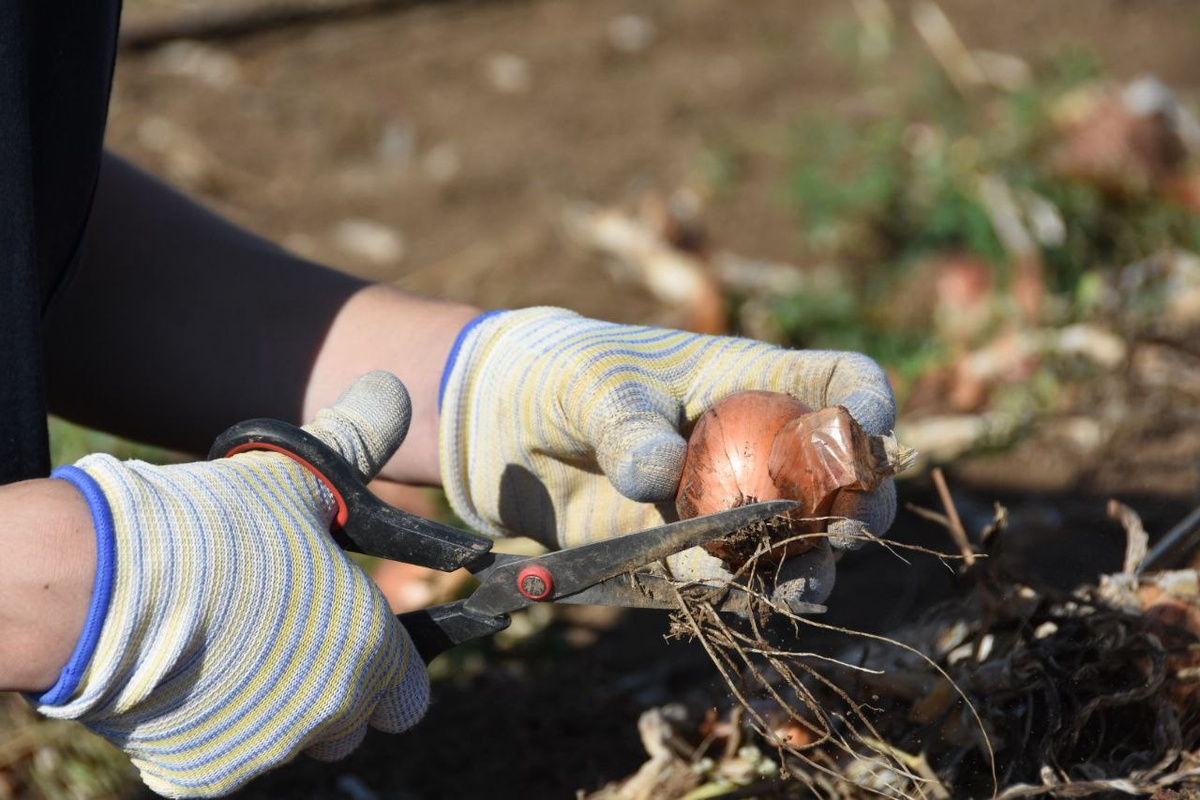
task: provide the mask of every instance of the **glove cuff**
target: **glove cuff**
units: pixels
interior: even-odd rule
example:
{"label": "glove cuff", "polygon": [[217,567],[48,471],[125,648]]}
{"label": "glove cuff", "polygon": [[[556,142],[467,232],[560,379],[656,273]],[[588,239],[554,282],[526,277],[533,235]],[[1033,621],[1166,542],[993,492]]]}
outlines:
{"label": "glove cuff", "polygon": [[97,560],[94,587],[83,631],[69,660],[62,670],[56,683],[35,701],[41,705],[51,706],[63,704],[73,696],[94,653],[110,606],[115,570],[115,537],[112,511],[106,498],[96,481],[84,471],[74,466],[64,466],[54,471],[50,477],[68,481],[83,494],[90,510],[97,539]]}
{"label": "glove cuff", "polygon": [[486,312],[476,317],[467,323],[458,334],[448,355],[439,386],[438,403],[439,412],[441,410],[448,385],[456,364],[468,338],[470,333],[486,321],[492,318],[500,316],[511,312],[501,309]]}

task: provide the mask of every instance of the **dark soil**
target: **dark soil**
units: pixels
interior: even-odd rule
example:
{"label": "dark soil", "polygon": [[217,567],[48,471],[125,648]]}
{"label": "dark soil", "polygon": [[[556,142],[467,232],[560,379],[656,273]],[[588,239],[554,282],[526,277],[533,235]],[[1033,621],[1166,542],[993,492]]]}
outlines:
{"label": "dark soil", "polygon": [[[829,45],[851,5],[833,0],[688,0],[531,0],[527,2],[443,2],[206,42],[236,77],[201,79],[168,47],[125,52],[120,59],[110,132],[111,145],[255,230],[349,271],[489,308],[551,303],[616,321],[671,323],[670,316],[638,287],[618,282],[593,258],[569,246],[559,231],[564,202],[626,203],[648,189],[668,190],[694,182],[707,163],[730,164],[737,176],[711,197],[707,214],[714,241],[749,257],[788,261],[796,258],[796,218],[783,198],[788,128],[802,111],[845,109],[856,85]],[[246,798],[380,798],[565,797],[629,776],[644,759],[635,728],[641,710],[684,696],[726,697],[717,675],[699,646],[664,641],[668,620],[652,612],[601,613],[575,610],[506,653],[487,643],[452,655],[452,676],[439,679],[429,717],[414,731],[398,736],[375,734],[347,761],[325,765],[304,758],[256,782],[239,795]],[[949,473],[969,531],[990,521],[995,500],[1009,507],[1016,540],[1009,555],[1039,578],[1068,586],[1120,565],[1123,532],[1105,517],[1105,501],[1115,495],[1143,515],[1148,531],[1162,533],[1194,505],[1200,448],[1192,405],[1181,408],[1159,400],[1100,462],[1082,463],[1054,442],[1032,442],[1008,455],[968,461]],[[1054,3],[999,4],[982,0],[947,0],[943,5],[969,44],[1037,59],[1071,42],[1089,45],[1118,79],[1150,71],[1186,95],[1200,89],[1195,49],[1200,4],[1178,0],[1058,0]],[[886,630],[953,589],[952,571],[931,557],[894,555],[876,547],[844,558],[828,618],[851,628]],[[373,262],[338,247],[332,231],[347,218],[371,219],[402,233],[407,252],[395,263]],[[611,44],[611,23],[630,13],[653,24],[652,42],[634,53]],[[892,537],[951,549],[944,531],[903,510]],[[163,0],[127,3],[130,24],[205,10]],[[920,481],[902,484],[903,499],[936,508],[935,495]],[[518,65],[516,91],[497,90],[487,70]],[[903,25],[908,3],[892,4]]]}

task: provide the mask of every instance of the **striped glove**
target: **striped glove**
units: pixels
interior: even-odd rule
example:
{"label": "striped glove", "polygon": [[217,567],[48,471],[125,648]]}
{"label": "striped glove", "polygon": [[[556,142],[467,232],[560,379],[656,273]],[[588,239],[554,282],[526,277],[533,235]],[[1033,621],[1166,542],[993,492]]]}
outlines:
{"label": "striped glove", "polygon": [[[897,409],[888,380],[876,362],[858,353],[791,351],[752,340],[706,336],[650,327],[624,326],[588,319],[563,309],[537,308],[518,311],[486,313],[461,332],[443,377],[440,449],[444,485],[454,510],[470,525],[494,535],[526,534],[550,546],[573,546],[601,537],[643,529],[675,518],[674,500],[687,448],[679,432],[719,398],[749,388],[788,392],[813,408],[842,404],[871,435],[891,432]],[[864,528],[882,535],[895,519],[895,486],[890,480],[873,493],[843,493],[832,514],[847,518],[830,525],[833,548],[854,546]],[[833,586],[833,559],[828,545],[786,562],[776,588],[777,599],[821,602]],[[692,580],[729,578],[720,560],[695,547],[666,562],[676,577]]]}
{"label": "striped glove", "polygon": [[[169,797],[221,795],[303,751],[324,761],[344,757],[362,741],[368,724],[395,733],[416,724],[428,705],[429,677],[409,638],[370,579],[339,550],[327,533],[336,507],[330,491],[304,467],[284,455],[259,451],[210,462],[161,467],[94,454],[54,474],[77,485],[89,502],[98,536],[97,581],[84,635],[56,685],[38,699],[40,713],[81,721],[128,752],[150,790]],[[407,391],[395,376],[377,371],[361,378],[335,406],[324,410],[306,428],[370,476],[390,457],[406,433],[411,412]]]}

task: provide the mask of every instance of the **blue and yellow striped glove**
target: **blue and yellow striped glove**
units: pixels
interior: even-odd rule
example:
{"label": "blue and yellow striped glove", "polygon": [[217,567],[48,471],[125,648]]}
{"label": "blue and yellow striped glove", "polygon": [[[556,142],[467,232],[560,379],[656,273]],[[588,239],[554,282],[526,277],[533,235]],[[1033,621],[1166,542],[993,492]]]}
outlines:
{"label": "blue and yellow striped glove", "polygon": [[[258,450],[215,461],[162,467],[94,454],[54,473],[82,490],[91,508],[98,540],[97,581],[84,635],[56,685],[37,700],[40,713],[78,720],[123,748],[137,765],[148,788],[169,797],[222,795],[302,751],[326,761],[346,756],[363,739],[368,725],[396,733],[418,722],[429,702],[426,668],[372,580],[340,551],[327,532],[336,507],[330,491],[303,466],[283,455]],[[336,405],[323,411],[305,428],[341,453],[367,476],[374,475],[405,437],[411,413],[408,393],[396,377],[379,371],[360,378]]]}
{"label": "blue and yellow striped glove", "polygon": [[[647,528],[675,518],[674,499],[687,449],[680,433],[718,399],[740,390],[763,389],[789,393],[813,408],[843,404],[869,434],[889,434],[895,423],[896,403],[885,373],[872,359],[857,353],[789,350],[746,339],[705,336],[658,328],[621,325],[588,319],[560,308],[536,308],[486,314],[473,321],[459,336],[443,378],[440,447],[443,482],[454,510],[469,524],[492,535],[528,535],[550,546],[573,546],[597,537]],[[833,548],[853,547],[864,529],[881,536],[895,519],[895,485],[889,480],[873,493],[842,493],[832,515],[845,518],[829,526]],[[833,556],[825,544],[783,565],[776,590],[777,599],[819,602],[826,597],[833,583]],[[696,547],[666,562],[676,577],[689,580],[727,579],[729,575],[720,560]]]}

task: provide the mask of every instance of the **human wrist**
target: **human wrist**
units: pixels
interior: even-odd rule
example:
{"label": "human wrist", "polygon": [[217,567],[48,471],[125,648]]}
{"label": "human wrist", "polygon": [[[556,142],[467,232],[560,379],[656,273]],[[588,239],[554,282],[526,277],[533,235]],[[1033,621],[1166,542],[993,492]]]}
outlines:
{"label": "human wrist", "polygon": [[116,547],[112,511],[102,490],[87,473],[74,466],[64,466],[53,472],[52,478],[63,481],[73,486],[86,503],[94,532],[94,575],[90,600],[84,621],[72,652],[52,686],[37,699],[40,704],[55,705],[65,702],[74,694],[93,655],[103,627],[111,599],[115,569]]}
{"label": "human wrist", "polygon": [[0,487],[0,544],[6,557],[0,560],[0,601],[7,617],[0,643],[0,690],[42,693],[54,686],[78,645],[88,616],[96,573],[96,537],[88,504],[78,489],[62,480],[38,479]]}
{"label": "human wrist", "polygon": [[469,305],[417,297],[390,286],[372,284],[351,297],[338,314],[315,361],[305,399],[304,418],[309,419],[316,410],[333,402],[356,377],[376,369],[384,369],[398,376],[409,390],[413,406],[412,422],[404,446],[385,467],[380,476],[401,483],[432,485],[439,483],[438,450],[438,393],[448,356],[461,330],[482,313],[480,309]]}

